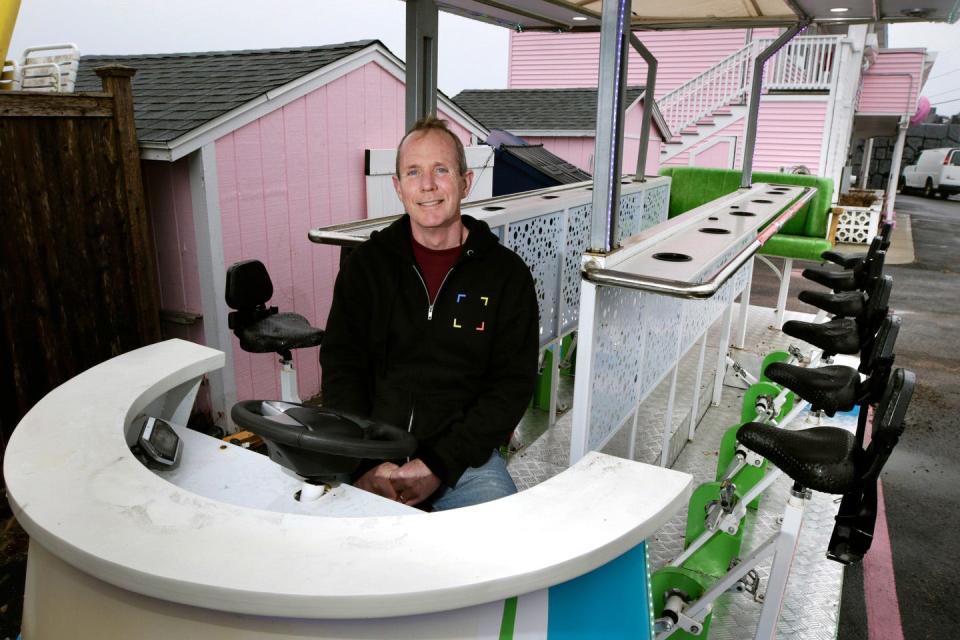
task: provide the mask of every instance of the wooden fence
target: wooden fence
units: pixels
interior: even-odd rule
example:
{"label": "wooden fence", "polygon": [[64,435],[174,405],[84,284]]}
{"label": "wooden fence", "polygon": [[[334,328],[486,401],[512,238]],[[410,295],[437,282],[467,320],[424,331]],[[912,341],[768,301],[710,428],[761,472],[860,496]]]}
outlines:
{"label": "wooden fence", "polygon": [[96,71],[103,81],[103,93],[63,94],[0,91],[0,391],[0,427],[7,437],[28,409],[53,388],[86,369],[116,355],[159,340],[159,301],[156,262],[151,229],[145,205],[134,121],[131,82],[135,70],[123,67],[106,67]]}

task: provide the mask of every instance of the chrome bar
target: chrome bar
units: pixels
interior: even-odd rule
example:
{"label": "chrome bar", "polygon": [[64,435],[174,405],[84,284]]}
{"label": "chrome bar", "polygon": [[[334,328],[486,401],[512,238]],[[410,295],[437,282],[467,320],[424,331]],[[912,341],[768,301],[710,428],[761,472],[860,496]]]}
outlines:
{"label": "chrome bar", "polygon": [[589,259],[582,268],[583,278],[597,285],[635,289],[679,298],[698,299],[706,299],[712,297],[728,279],[734,275],[759,249],[774,234],[815,196],[817,189],[805,186],[803,194],[759,233],[756,239],[737,254],[709,281],[702,283],[695,283],[633,274],[600,268]]}

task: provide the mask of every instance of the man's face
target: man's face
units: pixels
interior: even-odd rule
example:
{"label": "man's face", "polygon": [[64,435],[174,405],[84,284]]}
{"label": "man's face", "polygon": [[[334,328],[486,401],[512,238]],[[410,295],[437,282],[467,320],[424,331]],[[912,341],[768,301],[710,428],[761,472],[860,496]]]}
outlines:
{"label": "man's face", "polygon": [[414,231],[424,231],[448,227],[458,221],[460,216],[460,202],[468,194],[474,173],[467,171],[463,176],[459,174],[455,142],[443,131],[428,131],[411,134],[403,143],[398,151],[400,175],[393,178],[395,189],[406,210],[410,215]]}

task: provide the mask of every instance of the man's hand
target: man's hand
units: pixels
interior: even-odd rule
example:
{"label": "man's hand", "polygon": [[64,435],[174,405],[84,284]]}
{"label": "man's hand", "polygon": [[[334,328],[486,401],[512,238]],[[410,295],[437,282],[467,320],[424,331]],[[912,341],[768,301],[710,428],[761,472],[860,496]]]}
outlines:
{"label": "man's hand", "polygon": [[398,496],[390,480],[392,474],[401,467],[391,462],[384,462],[379,465],[369,470],[354,483],[356,487],[384,497],[391,500],[397,500]]}
{"label": "man's hand", "polygon": [[418,458],[409,461],[402,466],[395,469],[390,477],[390,481],[397,496],[397,500],[407,505],[414,506],[425,500],[440,487],[442,481]]}

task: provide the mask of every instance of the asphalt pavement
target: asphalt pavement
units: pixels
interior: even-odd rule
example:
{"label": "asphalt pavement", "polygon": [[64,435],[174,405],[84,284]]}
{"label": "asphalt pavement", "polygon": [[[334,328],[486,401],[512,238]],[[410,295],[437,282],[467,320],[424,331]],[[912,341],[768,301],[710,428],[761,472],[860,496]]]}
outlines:
{"label": "asphalt pavement", "polygon": [[[960,619],[960,577],[960,403],[960,201],[898,195],[895,205],[902,224],[909,218],[910,233],[895,234],[893,243],[913,241],[913,263],[886,266],[885,273],[894,278],[891,307],[903,320],[896,347],[896,365],[914,371],[918,385],[909,408],[905,433],[881,475],[886,505],[896,589],[902,623],[902,637],[891,627],[868,630],[862,565],[845,569],[838,640],[885,640],[901,637],[907,640],[960,638],[956,621]],[[753,304],[775,305],[777,282],[770,270],[758,264],[755,269]],[[816,310],[796,300],[797,293],[804,288],[818,288],[802,278],[799,272],[810,263],[795,263],[787,308],[811,313]]]}

